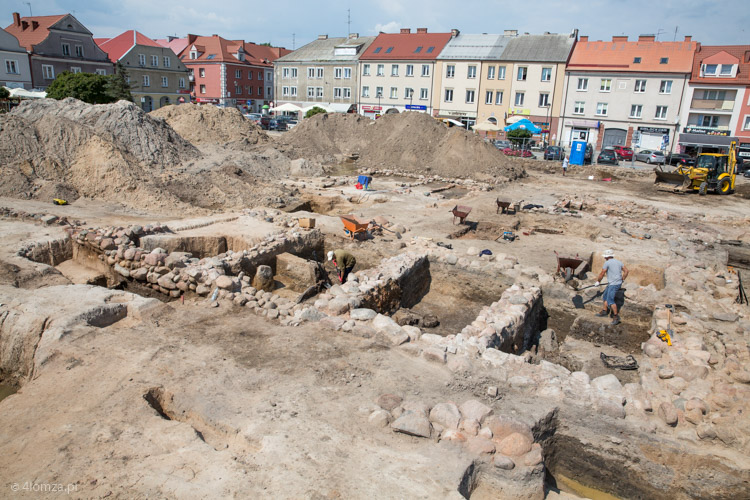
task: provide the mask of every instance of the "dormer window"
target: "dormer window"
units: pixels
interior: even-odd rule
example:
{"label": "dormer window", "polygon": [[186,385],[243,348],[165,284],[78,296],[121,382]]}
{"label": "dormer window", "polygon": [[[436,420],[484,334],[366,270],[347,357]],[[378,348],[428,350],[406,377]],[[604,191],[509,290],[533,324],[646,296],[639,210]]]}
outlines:
{"label": "dormer window", "polygon": [[633,63],[636,64],[640,64],[641,62],[641,57],[634,57]]}
{"label": "dormer window", "polygon": [[198,57],[198,53],[195,51],[191,51],[190,54],[190,59],[197,59]]}
{"label": "dormer window", "polygon": [[668,64],[669,60],[669,58],[667,57],[662,57],[664,58],[660,58],[660,64]]}
{"label": "dormer window", "polygon": [[716,75],[718,67],[718,65],[714,64],[707,64],[709,65],[704,65],[704,75]]}
{"label": "dormer window", "polygon": [[721,67],[720,72],[720,76],[732,76],[733,74],[733,65],[722,64]]}

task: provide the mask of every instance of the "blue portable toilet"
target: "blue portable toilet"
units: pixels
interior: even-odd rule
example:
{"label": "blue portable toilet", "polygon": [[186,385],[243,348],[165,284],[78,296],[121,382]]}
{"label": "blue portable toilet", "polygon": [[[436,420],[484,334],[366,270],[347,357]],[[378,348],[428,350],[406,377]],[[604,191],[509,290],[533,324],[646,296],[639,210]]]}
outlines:
{"label": "blue portable toilet", "polygon": [[574,165],[583,165],[585,156],[586,146],[587,143],[583,141],[573,141],[570,153],[569,164]]}

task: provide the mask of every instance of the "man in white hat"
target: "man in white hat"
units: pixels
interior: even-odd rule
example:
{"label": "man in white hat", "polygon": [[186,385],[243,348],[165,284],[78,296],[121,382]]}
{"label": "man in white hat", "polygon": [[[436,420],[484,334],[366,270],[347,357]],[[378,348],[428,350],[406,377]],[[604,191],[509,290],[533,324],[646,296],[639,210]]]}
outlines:
{"label": "man in white hat", "polygon": [[599,285],[606,273],[608,284],[604,292],[603,301],[603,309],[595,316],[606,317],[611,312],[613,316],[612,325],[616,325],[620,323],[617,306],[615,302],[615,295],[620,288],[624,279],[628,276],[629,272],[622,262],[614,258],[614,250],[608,249],[603,254],[605,261],[602,269],[597,278],[595,286]]}
{"label": "man in white hat", "polygon": [[346,282],[348,276],[352,271],[356,264],[356,260],[354,256],[348,252],[342,249],[336,249],[327,253],[328,261],[332,261],[337,270],[339,279],[342,284]]}

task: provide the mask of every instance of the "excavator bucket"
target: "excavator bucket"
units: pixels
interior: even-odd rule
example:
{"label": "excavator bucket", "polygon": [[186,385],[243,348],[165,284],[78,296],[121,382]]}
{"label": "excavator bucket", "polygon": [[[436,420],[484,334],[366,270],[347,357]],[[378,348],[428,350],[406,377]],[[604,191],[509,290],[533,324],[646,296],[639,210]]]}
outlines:
{"label": "excavator bucket", "polygon": [[666,172],[657,168],[655,171],[655,184],[658,190],[662,191],[677,192],[684,192],[689,190],[692,184],[692,180],[688,175],[681,173],[676,170],[672,172]]}

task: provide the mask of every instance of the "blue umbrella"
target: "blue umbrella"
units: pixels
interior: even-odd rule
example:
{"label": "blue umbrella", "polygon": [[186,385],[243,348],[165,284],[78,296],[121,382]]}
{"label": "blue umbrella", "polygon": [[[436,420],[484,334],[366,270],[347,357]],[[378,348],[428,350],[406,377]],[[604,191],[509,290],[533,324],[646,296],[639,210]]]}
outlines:
{"label": "blue umbrella", "polygon": [[530,120],[526,119],[522,119],[508,126],[504,127],[505,132],[518,129],[527,130],[535,134],[536,134],[541,132],[541,128],[533,124]]}

